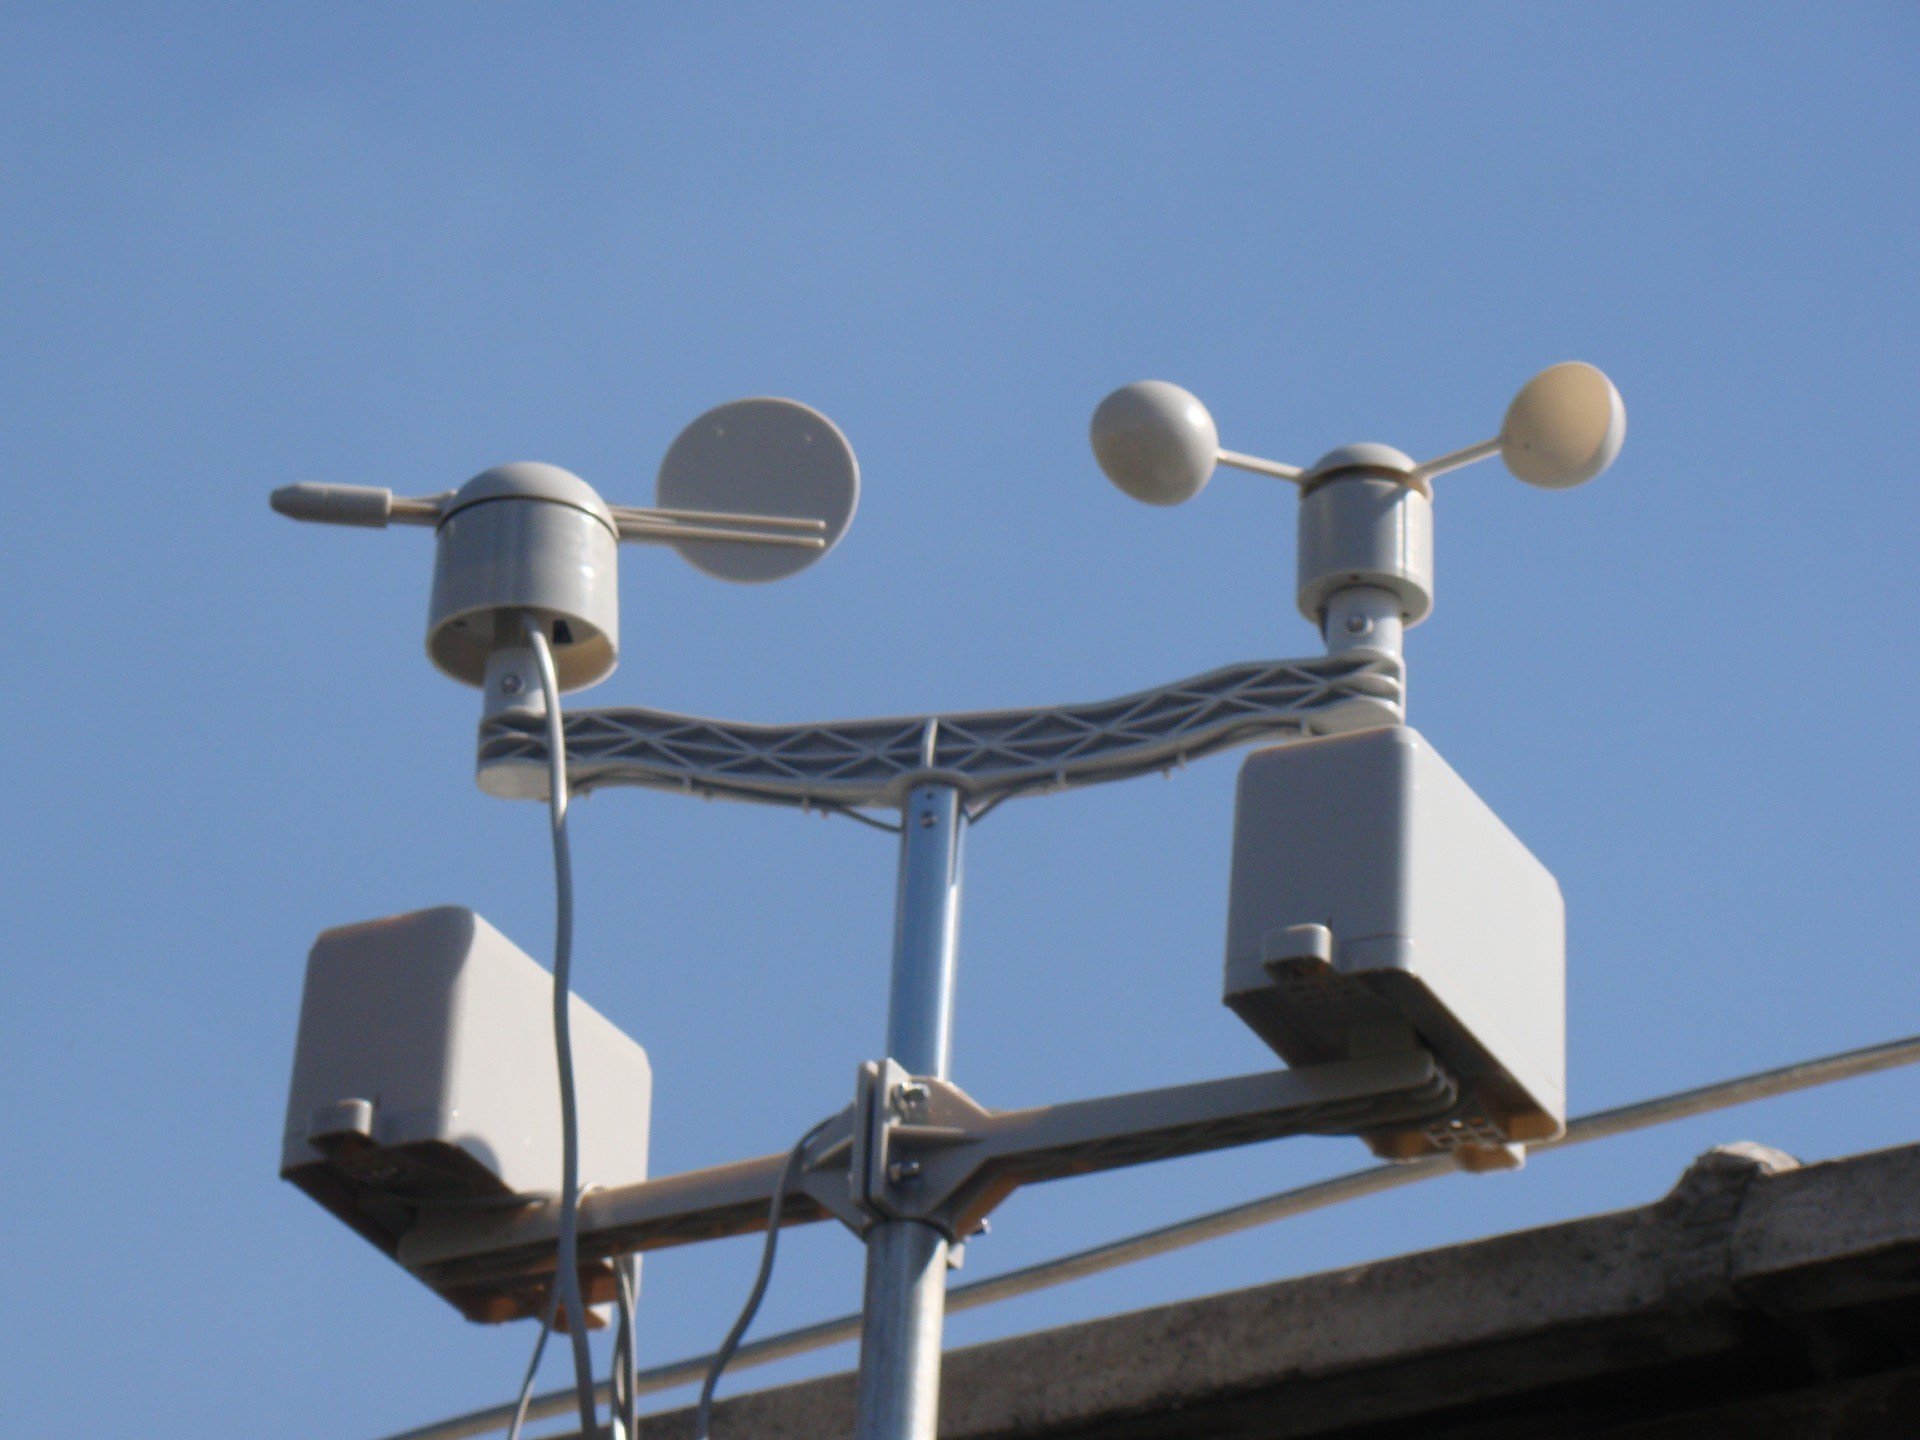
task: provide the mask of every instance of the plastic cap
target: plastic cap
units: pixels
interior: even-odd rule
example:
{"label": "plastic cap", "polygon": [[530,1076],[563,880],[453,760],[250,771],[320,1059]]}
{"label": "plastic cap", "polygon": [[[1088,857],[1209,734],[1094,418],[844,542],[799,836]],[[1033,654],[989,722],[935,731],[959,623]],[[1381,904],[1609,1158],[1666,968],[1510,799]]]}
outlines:
{"label": "plastic cap", "polygon": [[458,490],[443,512],[443,520],[473,505],[501,499],[530,499],[570,505],[600,519],[612,532],[617,530],[611,510],[590,484],[565,469],[544,462],[522,461],[494,466],[471,479]]}
{"label": "plastic cap", "polygon": [[1415,469],[1415,462],[1403,452],[1391,446],[1374,442],[1361,442],[1340,447],[1325,454],[1309,469],[1304,478],[1309,481],[1315,481],[1343,471],[1363,471],[1394,475],[1409,473]]}
{"label": "plastic cap", "polygon": [[270,504],[277,513],[302,521],[379,528],[389,525],[392,508],[392,491],[381,488],[308,482],[302,482],[277,489],[271,493]]}

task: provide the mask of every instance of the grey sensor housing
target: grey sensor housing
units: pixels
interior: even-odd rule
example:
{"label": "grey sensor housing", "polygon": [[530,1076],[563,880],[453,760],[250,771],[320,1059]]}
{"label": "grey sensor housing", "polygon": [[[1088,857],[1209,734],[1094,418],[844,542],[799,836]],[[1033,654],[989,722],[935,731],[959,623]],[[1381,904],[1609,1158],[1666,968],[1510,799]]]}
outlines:
{"label": "grey sensor housing", "polygon": [[1320,627],[1330,599],[1341,590],[1360,585],[1380,589],[1396,597],[1404,624],[1410,628],[1425,619],[1432,611],[1434,552],[1432,499],[1424,487],[1413,483],[1414,461],[1399,450],[1373,442],[1341,447],[1323,457],[1302,477],[1297,543],[1297,602],[1302,615]]}
{"label": "grey sensor housing", "polygon": [[1400,1160],[1452,1149],[1469,1168],[1502,1168],[1518,1158],[1503,1147],[1560,1135],[1565,1116],[1564,905],[1555,879],[1416,731],[1397,725],[1255,751],[1243,764],[1237,794],[1223,1000],[1291,1066],[1372,1057],[1420,1048],[1430,1051],[1461,1086],[1462,1112],[1440,1125],[1368,1136],[1375,1153]]}
{"label": "grey sensor housing", "polygon": [[617,557],[619,531],[612,511],[588,483],[560,467],[537,462],[518,462],[490,468],[466,483],[452,496],[439,520],[427,645],[433,664],[453,678],[481,688],[486,682],[489,659],[497,650],[525,645],[522,616],[530,613],[546,626],[561,690],[583,689],[606,677],[617,664],[619,640]]}
{"label": "grey sensor housing", "polygon": [[[562,1172],[556,1051],[550,1022],[553,976],[472,910],[442,907],[328,930],[317,938],[308,961],[283,1141],[281,1174],[390,1255],[422,1214],[522,1204],[557,1193]],[[646,1179],[652,1072],[644,1049],[576,996],[570,1003],[579,1098],[582,1186],[619,1186]],[[500,1320],[500,1298],[490,1296],[469,1319]]]}

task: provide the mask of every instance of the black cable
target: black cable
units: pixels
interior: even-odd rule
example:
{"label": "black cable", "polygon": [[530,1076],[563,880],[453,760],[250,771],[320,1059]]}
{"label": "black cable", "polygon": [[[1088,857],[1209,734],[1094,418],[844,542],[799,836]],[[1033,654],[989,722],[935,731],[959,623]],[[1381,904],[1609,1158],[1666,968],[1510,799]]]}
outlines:
{"label": "black cable", "polygon": [[578,1247],[579,1167],[578,1120],[570,1025],[570,978],[573,929],[573,885],[566,820],[568,800],[565,739],[558,680],[549,643],[540,622],[530,614],[524,617],[525,632],[534,655],[544,696],[549,759],[549,800],[556,895],[556,929],[553,970],[553,1023],[559,1078],[562,1130],[562,1179],[558,1228],[556,1287],[572,1347],[582,1434],[592,1436],[598,1427],[592,1360],[587,1336],[586,1309],[580,1286]]}
{"label": "black cable", "polygon": [[812,1127],[793,1147],[780,1173],[771,1198],[767,1231],[759,1268],[752,1290],[740,1314],[715,1354],[702,1385],[697,1406],[693,1440],[708,1440],[714,1396],[719,1380],[753,1320],[768,1288],[774,1264],[785,1198],[800,1169],[807,1149],[838,1116],[830,1116]]}

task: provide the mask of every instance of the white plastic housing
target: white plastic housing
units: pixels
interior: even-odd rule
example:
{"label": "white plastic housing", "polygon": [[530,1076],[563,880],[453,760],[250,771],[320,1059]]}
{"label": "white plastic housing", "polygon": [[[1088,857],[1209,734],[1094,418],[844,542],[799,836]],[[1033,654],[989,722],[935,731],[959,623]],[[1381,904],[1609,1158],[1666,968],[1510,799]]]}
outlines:
{"label": "white plastic housing", "polygon": [[1542,1140],[1560,1134],[1565,1116],[1564,908],[1557,882],[1415,730],[1392,726],[1255,751],[1243,765],[1238,787],[1227,941],[1225,1001],[1291,1065],[1376,1055],[1424,1045],[1460,1083],[1466,1104],[1460,1123],[1368,1138],[1378,1152],[1400,1158],[1463,1145],[1485,1153],[1508,1143]]}
{"label": "white plastic housing", "polygon": [[[464,1205],[557,1192],[561,1181],[561,1135],[550,973],[470,909],[443,907],[329,930],[319,936],[309,956],[284,1136],[281,1173],[390,1253],[421,1205]],[[651,1070],[644,1049],[576,996],[571,1011],[580,1124],[581,1186],[628,1184],[646,1177],[651,1095]]]}
{"label": "white plastic housing", "polygon": [[427,651],[436,666],[454,678],[475,686],[484,685],[489,657],[498,647],[524,645],[521,615],[532,611],[547,628],[560,687],[567,691],[594,684],[614,670],[618,653],[617,529],[611,511],[587,482],[556,466],[519,461],[482,472],[458,491],[438,525]]}
{"label": "white plastic housing", "polygon": [[[1300,612],[1316,625],[1322,624],[1329,599],[1342,589],[1359,586],[1383,590],[1398,597],[1403,624],[1411,628],[1427,617],[1433,607],[1433,502],[1421,489],[1392,476],[1396,471],[1383,465],[1352,464],[1321,479],[1310,476],[1300,502],[1297,548],[1297,599]],[[1405,462],[1401,472],[1410,471],[1412,462],[1383,446],[1355,446],[1322,460],[1321,466],[1348,452],[1376,451]]]}

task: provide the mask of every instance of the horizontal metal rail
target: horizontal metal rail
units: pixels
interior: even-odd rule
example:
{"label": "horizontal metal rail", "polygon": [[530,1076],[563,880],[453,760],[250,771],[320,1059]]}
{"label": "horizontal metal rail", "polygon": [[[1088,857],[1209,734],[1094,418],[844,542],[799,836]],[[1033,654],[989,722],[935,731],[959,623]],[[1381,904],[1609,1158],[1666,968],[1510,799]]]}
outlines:
{"label": "horizontal metal rail", "polygon": [[[957,1239],[969,1234],[1004,1197],[1024,1185],[1298,1134],[1369,1134],[1431,1122],[1455,1109],[1457,1087],[1425,1051],[1276,1070],[1142,1092],[1007,1111],[985,1109],[949,1082],[921,1076],[912,1122],[879,1124],[872,1142],[859,1138],[870,1126],[857,1112],[911,1077],[882,1084],[875,1066],[863,1067],[862,1103],[824,1126],[777,1219],[783,1226],[838,1217],[861,1232],[879,1216],[928,1222]],[[549,1285],[559,1212],[549,1201],[508,1212],[466,1214],[421,1224],[401,1239],[396,1259],[472,1319],[500,1321],[540,1314]],[[772,1155],[597,1192],[580,1205],[579,1256],[588,1261],[765,1229],[783,1155]],[[888,1179],[896,1161],[909,1166],[910,1179]]]}
{"label": "horizontal metal rail", "polygon": [[[951,1289],[946,1306],[950,1313],[1011,1299],[1310,1211],[1454,1172],[1453,1159],[1443,1155],[1409,1162],[1385,1164],[1281,1192]],[[1527,1147],[1534,1151],[1592,1142],[1794,1092],[1920,1062],[1920,1035],[1739,1077],[1576,1118],[1560,1138]],[[733,1370],[764,1364],[859,1338],[861,1317],[854,1313],[801,1327],[740,1346],[729,1363]],[[513,1404],[489,1408],[389,1436],[385,1440],[461,1440],[503,1429],[512,1420]],[[702,1381],[712,1357],[701,1355],[642,1370],[635,1381],[638,1393],[657,1393]],[[528,1410],[529,1420],[557,1416],[576,1404],[572,1388],[535,1397]]]}

